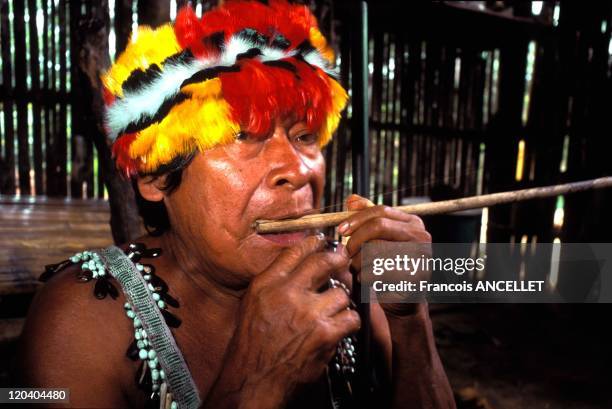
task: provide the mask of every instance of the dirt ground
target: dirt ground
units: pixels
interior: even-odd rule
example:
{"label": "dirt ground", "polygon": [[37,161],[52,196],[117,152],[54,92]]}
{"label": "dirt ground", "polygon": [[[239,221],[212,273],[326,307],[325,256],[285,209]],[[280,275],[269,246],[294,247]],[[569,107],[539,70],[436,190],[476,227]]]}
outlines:
{"label": "dirt ground", "polygon": [[511,408],[589,409],[612,408],[612,323],[610,319],[611,305],[516,305],[483,304],[479,305],[432,305],[432,316],[441,356],[457,398],[459,408],[507,409]]}

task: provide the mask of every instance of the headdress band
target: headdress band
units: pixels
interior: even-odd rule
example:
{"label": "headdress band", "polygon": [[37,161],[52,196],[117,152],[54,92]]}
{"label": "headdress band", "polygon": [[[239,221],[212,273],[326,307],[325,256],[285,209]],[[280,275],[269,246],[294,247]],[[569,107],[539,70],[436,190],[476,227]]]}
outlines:
{"label": "headdress band", "polygon": [[245,131],[262,137],[270,130],[271,120],[280,115],[293,114],[305,120],[313,132],[318,132],[321,146],[327,143],[338,124],[340,113],[346,103],[347,95],[335,78],[333,53],[317,28],[316,21],[305,6],[291,5],[281,0],[273,0],[265,4],[253,1],[229,1],[198,19],[191,8],[181,9],[174,25],[166,25],[154,30],[147,27],[140,27],[121,56],[104,76],[107,133],[114,142],[113,151],[118,166],[129,175],[152,172],[178,156],[198,149],[205,150],[220,144],[232,142],[238,132]]}

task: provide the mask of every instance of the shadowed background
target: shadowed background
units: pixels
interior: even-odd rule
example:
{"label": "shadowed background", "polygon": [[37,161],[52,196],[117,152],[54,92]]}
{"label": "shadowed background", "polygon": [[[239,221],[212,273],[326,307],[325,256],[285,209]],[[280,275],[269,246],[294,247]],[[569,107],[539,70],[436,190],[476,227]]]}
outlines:
{"label": "shadowed background", "polygon": [[[369,52],[370,192],[373,201],[390,205],[445,199],[612,175],[610,109],[612,4],[608,1],[585,3],[562,1],[500,1],[442,2],[369,1]],[[103,129],[99,75],[124,48],[135,24],[159,25],[173,18],[184,0],[0,0],[0,363],[0,386],[9,384],[5,358],[11,355],[43,265],[64,259],[79,250],[131,240],[142,232],[130,184],[116,175]],[[603,392],[612,385],[606,369],[612,362],[607,306],[437,305],[431,307],[440,350],[461,407],[518,407],[589,408],[610,407],[611,399]],[[612,225],[612,192],[598,191],[425,219],[436,242],[608,242]],[[350,17],[355,1],[306,1],[318,17],[322,30],[335,47],[342,83],[350,90],[351,33],[358,31]],[[351,126],[352,110],[350,105],[335,138],[325,151],[328,166],[324,202],[327,210],[340,210],[342,201],[352,191]],[[191,1],[198,15],[215,5],[217,1]]]}

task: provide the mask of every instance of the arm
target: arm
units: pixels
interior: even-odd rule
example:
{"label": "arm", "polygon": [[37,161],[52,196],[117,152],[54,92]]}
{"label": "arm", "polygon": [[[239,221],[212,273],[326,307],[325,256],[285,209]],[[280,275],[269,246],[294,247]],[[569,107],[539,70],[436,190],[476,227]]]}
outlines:
{"label": "arm", "polygon": [[133,370],[123,360],[119,361],[115,357],[124,358],[123,347],[129,344],[130,329],[128,320],[122,316],[122,301],[109,299],[97,300],[92,293],[92,284],[75,282],[74,269],[68,269],[53,277],[37,294],[30,308],[24,329],[20,339],[16,361],[17,371],[16,387],[69,388],[70,407],[129,407],[120,380],[133,380]]}
{"label": "arm", "polygon": [[[437,352],[431,322],[426,303],[417,304],[399,303],[380,303],[384,314],[378,314],[377,321],[386,321],[388,328],[381,344],[380,336],[376,337],[377,328],[385,326],[372,324],[378,344],[383,345],[391,371],[391,407],[396,408],[404,408],[408,406],[422,408],[455,408],[452,391]],[[421,219],[386,206],[375,206],[368,200],[353,194],[347,199],[348,210],[361,210],[339,226],[338,230],[342,235],[350,236],[347,246],[347,251],[352,259],[351,266],[357,271],[361,271],[361,247],[364,243],[375,240],[422,243],[426,249],[432,240]]]}
{"label": "arm", "polygon": [[423,303],[417,306],[414,314],[399,316],[390,313],[386,313],[391,334],[392,346],[392,383],[393,391],[392,408],[403,408],[409,404],[421,408],[455,408],[452,390],[448,381],[437,351],[427,305]]}

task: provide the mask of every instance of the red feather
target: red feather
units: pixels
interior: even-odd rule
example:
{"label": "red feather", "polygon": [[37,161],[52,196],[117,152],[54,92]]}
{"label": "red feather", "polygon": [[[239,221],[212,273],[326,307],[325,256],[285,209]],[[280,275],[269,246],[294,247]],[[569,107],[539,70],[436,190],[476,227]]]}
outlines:
{"label": "red feather", "polygon": [[232,109],[233,120],[240,124],[243,129],[256,137],[262,138],[266,137],[274,125],[273,120],[277,118],[290,117],[305,121],[309,129],[314,132],[318,131],[322,125],[331,108],[331,98],[327,76],[322,71],[294,58],[285,59],[297,67],[297,75],[283,68],[266,65],[257,60],[244,60],[240,62],[241,70],[235,73],[222,73],[219,77],[222,83],[223,96]]}
{"label": "red feather", "polygon": [[137,136],[137,133],[122,134],[116,139],[112,147],[112,152],[117,168],[123,171],[126,177],[128,178],[137,174],[139,166],[139,160],[133,159],[129,154],[129,150],[130,146]]}
{"label": "red feather", "polygon": [[104,102],[107,107],[111,105],[115,101],[116,97],[114,96],[110,90],[105,87],[101,87],[103,88],[103,98]]}
{"label": "red feather", "polygon": [[178,13],[174,25],[174,29],[179,45],[183,48],[190,48],[193,54],[198,56],[204,53],[204,43],[201,41],[204,35],[200,22],[193,9],[189,6],[183,6]]}
{"label": "red feather", "polygon": [[224,5],[208,12],[199,20],[190,6],[184,6],[178,13],[175,24],[175,31],[180,45],[184,48],[188,48],[197,56],[206,55],[217,50],[207,49],[202,39],[218,32],[223,32],[226,41],[234,34],[246,28],[254,29],[260,33],[271,38],[276,34],[282,34],[290,43],[290,49],[295,48],[304,41],[309,39],[310,28],[318,26],[316,20],[306,5],[293,5],[284,0],[270,0],[268,5],[256,1],[242,0],[227,0]]}

